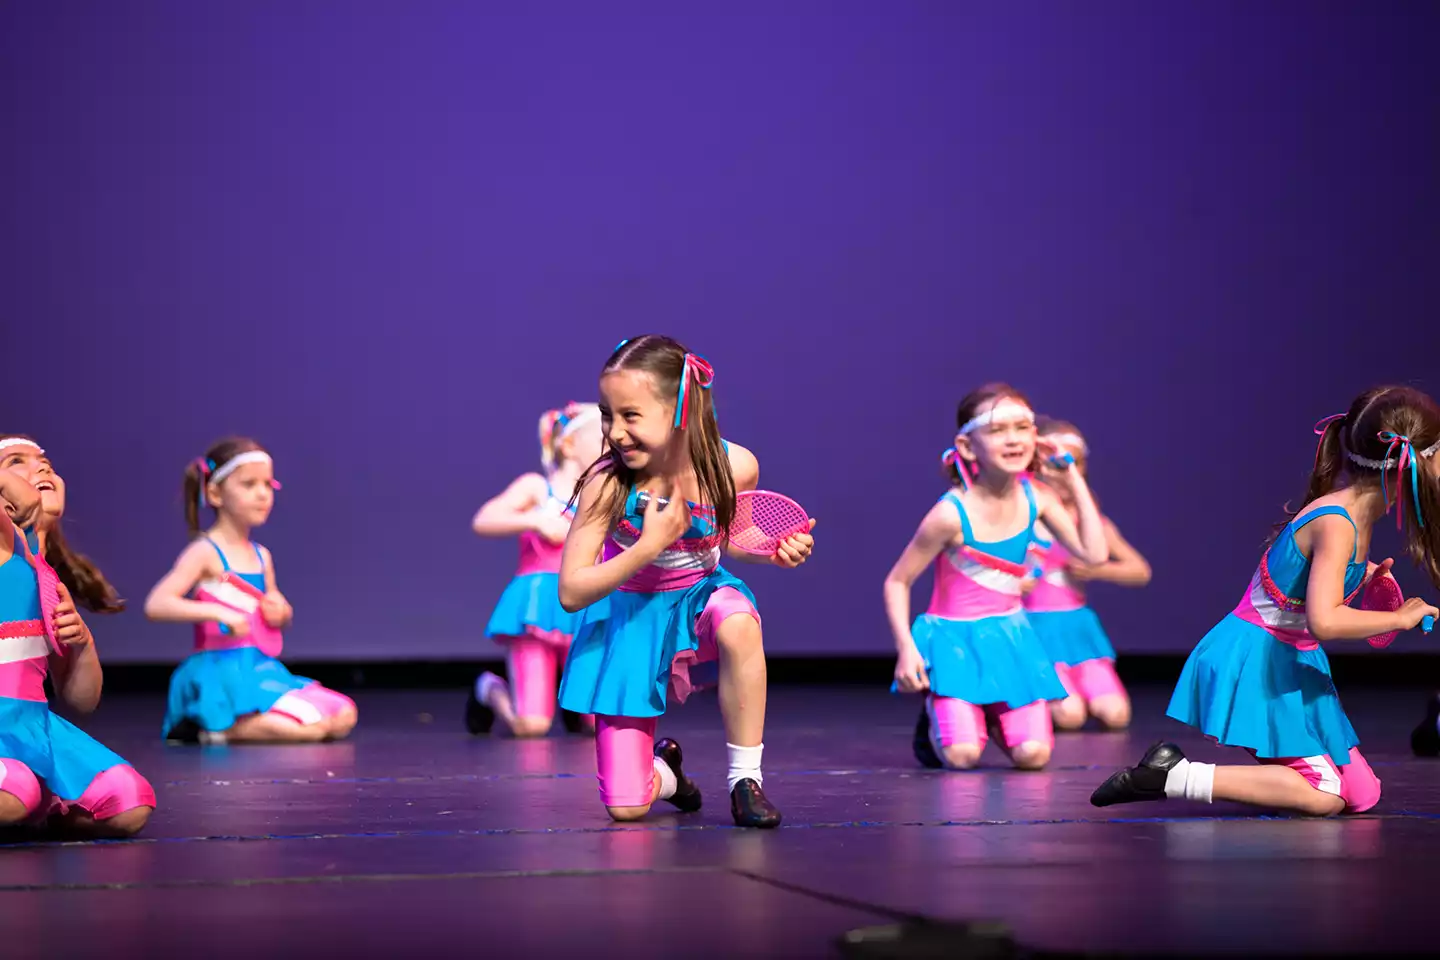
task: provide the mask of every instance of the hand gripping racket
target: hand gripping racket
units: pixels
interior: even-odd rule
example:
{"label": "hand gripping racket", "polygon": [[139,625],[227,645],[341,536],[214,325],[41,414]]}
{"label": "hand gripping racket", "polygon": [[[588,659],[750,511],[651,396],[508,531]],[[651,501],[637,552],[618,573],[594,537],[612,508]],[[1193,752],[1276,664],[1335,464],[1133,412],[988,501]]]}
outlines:
{"label": "hand gripping racket", "polygon": [[775,492],[755,490],[742,492],[737,495],[735,516],[730,528],[729,542],[735,549],[748,554],[766,556],[774,555],[780,543],[792,536],[809,532],[810,518],[801,506],[789,498]]}
{"label": "hand gripping racket", "polygon": [[[248,582],[227,572],[216,579],[204,581],[196,586],[196,598],[203,601],[216,603],[247,615],[250,621],[249,639],[261,652],[277,658],[283,648],[283,638],[280,632],[266,623],[260,609],[264,594]],[[220,633],[231,634],[227,625],[219,624]]]}
{"label": "hand gripping racket", "polygon": [[[1392,612],[1398,609],[1404,602],[1403,594],[1393,577],[1386,575],[1373,576],[1364,589],[1361,602],[1362,609],[1379,612]],[[1368,638],[1367,642],[1374,648],[1383,648],[1391,644],[1397,635],[1397,631],[1391,631]]]}

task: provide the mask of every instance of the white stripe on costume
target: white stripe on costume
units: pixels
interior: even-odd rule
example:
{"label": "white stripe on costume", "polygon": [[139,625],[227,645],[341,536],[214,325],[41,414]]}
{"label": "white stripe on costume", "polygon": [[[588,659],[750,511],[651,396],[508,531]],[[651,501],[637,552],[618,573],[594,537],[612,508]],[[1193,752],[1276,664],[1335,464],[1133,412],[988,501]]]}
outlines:
{"label": "white stripe on costume", "polygon": [[247,613],[253,613],[259,608],[259,601],[252,595],[230,582],[216,580],[202,582],[199,586],[217,602],[241,612]]}
{"label": "white stripe on costume", "polygon": [[1306,632],[1308,628],[1308,618],[1303,610],[1294,611],[1281,608],[1273,602],[1264,588],[1257,573],[1252,580],[1249,596],[1252,606],[1259,617],[1266,625],[1276,629],[1297,632]]}
{"label": "white stripe on costume", "polygon": [[[719,546],[696,550],[691,550],[680,547],[671,546],[666,548],[649,566],[671,571],[695,571],[707,573],[713,570],[719,565],[721,553]],[[638,538],[627,534],[623,529],[617,529],[612,534],[613,541],[624,549],[630,549],[638,542]]]}
{"label": "white stripe on costume", "polygon": [[283,713],[295,719],[303,725],[309,725],[321,722],[324,718],[319,708],[292,691],[281,696],[270,709],[271,712]]}
{"label": "white stripe on costume", "polygon": [[1301,762],[1305,763],[1319,778],[1319,782],[1315,784],[1315,788],[1322,792],[1341,797],[1341,779],[1338,772],[1327,755],[1316,756],[1301,758]]}
{"label": "white stripe on costume", "polygon": [[5,638],[0,638],[0,664],[16,663],[49,656],[49,647],[47,639],[42,635]]}
{"label": "white stripe on costume", "polygon": [[1021,579],[1014,575],[977,562],[970,559],[958,549],[947,550],[946,556],[954,568],[977,585],[999,594],[1018,597],[1022,594]]}

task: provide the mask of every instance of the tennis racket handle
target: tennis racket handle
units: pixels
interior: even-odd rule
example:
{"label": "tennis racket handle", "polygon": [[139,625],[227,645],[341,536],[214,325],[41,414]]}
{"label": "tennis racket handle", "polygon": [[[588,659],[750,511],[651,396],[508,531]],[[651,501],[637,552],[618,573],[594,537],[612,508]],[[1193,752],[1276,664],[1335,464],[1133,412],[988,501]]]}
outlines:
{"label": "tennis racket handle", "polygon": [[1423,632],[1427,634],[1433,631],[1435,618],[1428,615],[1422,618],[1421,627]]}
{"label": "tennis racket handle", "polygon": [[668,498],[660,497],[654,497],[647,492],[643,492],[638,493],[636,502],[638,511],[642,513],[646,510],[648,504],[653,498],[657,503],[657,510],[663,511],[669,505],[670,501]]}

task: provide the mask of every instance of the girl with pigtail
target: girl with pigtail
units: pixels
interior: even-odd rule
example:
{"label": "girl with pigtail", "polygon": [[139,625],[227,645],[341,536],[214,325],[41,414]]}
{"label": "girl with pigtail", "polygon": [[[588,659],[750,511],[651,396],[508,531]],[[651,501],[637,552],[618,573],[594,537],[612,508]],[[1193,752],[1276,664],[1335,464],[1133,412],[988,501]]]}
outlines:
{"label": "girl with pigtail", "polygon": [[[210,743],[263,742],[313,742],[346,737],[358,718],[354,701],[309,679],[293,676],[278,659],[282,645],[281,631],[290,625],[294,612],[277,585],[275,563],[268,549],[250,540],[252,530],[268,520],[279,484],[275,479],[272,458],[257,442],[246,438],[229,438],[219,442],[186,467],[183,484],[185,515],[192,541],[146,598],[145,613],[152,621],[194,623],[196,649],[172,674],[163,735],[170,741]],[[200,518],[204,509],[214,510],[215,522],[202,533]]]}
{"label": "girl with pigtail", "polygon": [[1190,725],[1224,745],[1245,749],[1259,764],[1219,765],[1190,761],[1175,743],[1154,744],[1136,766],[1115,773],[1092,793],[1095,806],[1171,798],[1207,802],[1225,800],[1313,816],[1366,812],[1379,802],[1382,785],[1358,749],[1360,741],[1339,701],[1322,644],[1366,639],[1413,628],[1437,614],[1436,606],[1411,597],[1394,610],[1355,609],[1349,605],[1374,578],[1391,577],[1392,558],[1376,563],[1366,561],[1374,523],[1394,509],[1410,558],[1440,587],[1440,409],[1426,394],[1408,387],[1381,387],[1364,392],[1347,410],[1316,425],[1320,441],[1303,505],[1277,528],[1238,606],[1205,636],[1190,655],[1170,702],[1168,716]]}
{"label": "girl with pigtail", "polygon": [[[476,534],[487,538],[519,538],[519,562],[488,623],[485,636],[505,648],[509,682],[488,671],[480,675],[472,689],[466,711],[466,726],[472,734],[489,732],[497,718],[514,737],[542,737],[550,731],[556,707],[556,677],[581,617],[560,606],[558,585],[562,550],[574,516],[568,502],[584,469],[601,457],[600,409],[594,404],[571,403],[562,409],[546,411],[538,421],[542,472],[525,473],[480,508],[471,524]],[[562,720],[571,732],[594,732],[594,718],[566,711]]]}
{"label": "girl with pigtail", "polygon": [[[736,511],[736,493],[756,488],[759,467],[753,453],[720,437],[712,394],[715,372],[708,362],[669,337],[648,335],[621,342],[606,361],[600,376],[600,412],[607,453],[579,478],[576,514],[564,547],[559,584],[560,603],[568,611],[586,610],[566,663],[560,694],[561,708],[597,717],[597,762],[602,802],[613,819],[624,821],[643,817],[657,799],[686,812],[701,808],[700,788],[683,773],[681,746],[671,738],[654,742],[657,721],[671,698],[683,702],[695,684],[690,667],[718,659],[718,688],[729,762],[727,781],[732,818],[738,826],[772,828],[781,823],[781,813],[764,793],[761,766],[766,700],[766,670],[760,619],[750,589],[720,565],[721,557],[795,568],[808,558],[814,541],[807,532],[781,540],[772,556],[758,558],[729,547],[728,532]],[[608,598],[608,610],[593,606]]]}

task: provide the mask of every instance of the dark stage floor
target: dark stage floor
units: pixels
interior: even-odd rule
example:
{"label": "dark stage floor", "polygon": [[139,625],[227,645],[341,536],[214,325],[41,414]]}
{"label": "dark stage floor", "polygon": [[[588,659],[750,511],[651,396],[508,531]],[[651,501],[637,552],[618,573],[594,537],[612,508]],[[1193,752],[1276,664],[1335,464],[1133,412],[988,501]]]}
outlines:
{"label": "dark stage floor", "polygon": [[[852,688],[775,688],[766,753],[767,790],[787,814],[784,828],[766,833],[733,829],[723,788],[723,737],[713,696],[700,695],[661,724],[681,741],[708,805],[696,816],[660,813],[644,824],[618,827],[606,819],[596,793],[592,740],[560,736],[534,742],[468,737],[461,727],[463,691],[360,693],[361,725],[351,742],[310,747],[174,748],[158,742],[159,697],[113,697],[90,725],[155,783],[161,806],[142,840],[96,844],[16,844],[0,850],[0,955],[10,960],[88,955],[165,957],[203,948],[205,956],[313,956],[321,943],[337,956],[416,956],[436,947],[480,956],[831,957],[844,931],[911,919],[1002,919],[1028,948],[1137,953],[1333,953],[1434,950],[1434,863],[1440,851],[1440,763],[1412,760],[1407,735],[1423,705],[1423,691],[1348,691],[1346,700],[1386,794],[1375,815],[1329,821],[1265,818],[1237,808],[1171,804],[1095,810],[1087,794],[1112,768],[1132,762],[1152,739],[1182,732],[1160,717],[1164,691],[1141,691],[1132,733],[1065,735],[1048,772],[1019,774],[1001,766],[993,748],[986,767],[970,774],[921,771],[911,760],[909,740],[918,701]],[[1222,753],[1185,734],[1178,739],[1203,759]]]}

